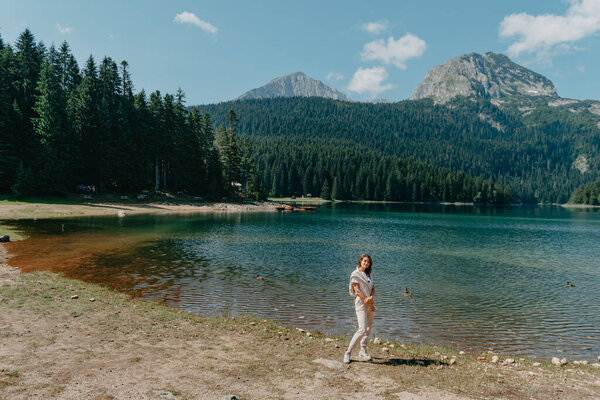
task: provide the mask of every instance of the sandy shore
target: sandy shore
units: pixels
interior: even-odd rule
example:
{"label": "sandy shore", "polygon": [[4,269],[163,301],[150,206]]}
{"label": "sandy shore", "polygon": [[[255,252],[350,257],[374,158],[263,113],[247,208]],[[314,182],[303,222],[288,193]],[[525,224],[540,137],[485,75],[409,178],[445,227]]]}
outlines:
{"label": "sandy shore", "polygon": [[279,204],[274,202],[238,203],[186,203],[178,204],[171,202],[142,203],[138,204],[130,203],[107,203],[103,202],[84,204],[55,204],[37,203],[13,202],[0,202],[0,219],[49,218],[64,217],[118,215],[123,213],[127,215],[144,214],[182,214],[216,212],[255,212],[274,211]]}
{"label": "sandy shore", "polygon": [[461,354],[457,351],[438,347],[387,342],[369,347],[373,362],[359,362],[355,355],[350,366],[340,363],[348,338],[327,337],[317,332],[306,332],[290,327],[278,326],[268,321],[245,316],[206,317],[172,309],[154,302],[137,300],[94,284],[62,278],[53,273],[41,272],[21,274],[7,264],[5,249],[0,247],[0,399],[224,399],[236,395],[240,399],[452,399],[591,399],[600,397],[600,369],[587,365],[556,367],[546,361],[537,366],[530,360],[516,358],[516,362],[492,362],[493,354]]}

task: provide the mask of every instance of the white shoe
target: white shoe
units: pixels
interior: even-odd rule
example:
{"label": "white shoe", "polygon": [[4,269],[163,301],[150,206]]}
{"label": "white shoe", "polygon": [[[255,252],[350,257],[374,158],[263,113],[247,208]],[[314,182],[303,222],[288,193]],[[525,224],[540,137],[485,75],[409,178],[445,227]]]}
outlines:
{"label": "white shoe", "polygon": [[372,357],[365,351],[367,350],[361,349],[361,351],[359,353],[359,357],[363,359],[365,361],[371,361],[372,359]]}
{"label": "white shoe", "polygon": [[348,364],[350,363],[350,354],[348,353],[346,353],[344,354],[343,363]]}

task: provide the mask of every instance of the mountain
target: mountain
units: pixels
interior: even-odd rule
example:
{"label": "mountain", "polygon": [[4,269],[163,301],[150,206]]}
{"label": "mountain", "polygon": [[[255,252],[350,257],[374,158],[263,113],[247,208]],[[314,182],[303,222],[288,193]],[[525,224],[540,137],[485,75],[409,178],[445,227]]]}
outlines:
{"label": "mountain", "polygon": [[237,100],[260,99],[282,97],[318,97],[346,101],[350,100],[346,95],[341,92],[331,88],[320,81],[311,78],[302,72],[296,72],[291,74],[277,78],[262,86],[251,90],[238,97]]}
{"label": "mountain", "polygon": [[[494,193],[512,192],[514,198],[527,203],[566,202],[576,188],[600,178],[600,101],[559,98],[552,82],[543,76],[516,64],[504,55],[492,53],[482,55],[471,53],[454,58],[441,66],[433,67],[410,100],[393,103],[343,102],[317,97],[274,98],[256,99],[200,106],[201,113],[209,112],[217,124],[227,124],[227,112],[233,108],[239,117],[239,131],[250,139],[263,184],[267,191],[281,193],[314,193],[319,185],[309,184],[312,176],[319,176],[313,180],[322,184],[326,177],[332,189],[335,177],[349,198],[359,199],[362,192],[355,189],[363,172],[352,175],[343,166],[353,165],[353,150],[406,160],[413,165],[422,165],[406,175],[400,174],[403,188],[392,199],[421,198],[469,198],[465,191],[453,186],[454,173],[463,173],[477,180],[492,180],[493,188],[484,190],[486,198],[494,198]],[[387,177],[394,194],[394,177],[385,176],[388,170],[365,158],[359,164],[365,170],[378,171],[369,182],[370,198],[381,198],[387,189]],[[411,187],[410,179],[418,175],[423,182],[429,182],[422,171],[435,171],[433,181],[438,182],[442,173],[434,168],[443,168],[451,172],[438,192],[432,192],[418,184]],[[324,174],[320,164],[332,161],[337,166]]]}
{"label": "mountain", "polygon": [[555,87],[549,79],[513,62],[505,55],[489,52],[482,56],[477,53],[470,53],[458,56],[441,65],[436,66],[428,71],[424,80],[418,85],[410,99],[415,100],[426,98],[432,98],[437,103],[444,103],[458,96],[472,96],[489,99],[516,98],[525,96],[530,97],[545,96],[554,99],[558,98]]}

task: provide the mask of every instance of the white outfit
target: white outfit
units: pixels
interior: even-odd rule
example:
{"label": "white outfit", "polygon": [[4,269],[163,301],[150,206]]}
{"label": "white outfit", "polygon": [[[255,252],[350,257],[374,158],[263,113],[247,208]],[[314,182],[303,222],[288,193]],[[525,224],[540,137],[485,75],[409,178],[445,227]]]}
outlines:
{"label": "white outfit", "polygon": [[373,291],[374,287],[373,279],[368,277],[365,273],[357,269],[351,273],[351,276],[349,289],[351,294],[355,296],[355,309],[359,328],[358,329],[351,340],[348,348],[347,353],[351,353],[355,346],[360,341],[361,350],[365,352],[369,333],[370,335],[373,319],[373,312],[370,307],[367,307],[358,295],[357,296],[351,283],[358,283],[360,287],[360,290],[365,297],[370,297]]}

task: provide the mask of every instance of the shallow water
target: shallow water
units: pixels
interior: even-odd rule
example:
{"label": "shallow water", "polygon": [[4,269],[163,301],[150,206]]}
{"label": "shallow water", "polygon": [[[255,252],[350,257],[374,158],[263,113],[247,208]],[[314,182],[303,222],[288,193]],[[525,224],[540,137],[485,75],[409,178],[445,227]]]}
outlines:
{"label": "shallow water", "polygon": [[[522,207],[489,208],[442,206],[337,204],[320,206],[316,213],[269,213],[162,216],[93,217],[63,220],[5,221],[31,236],[28,240],[10,244],[11,263],[25,271],[43,269],[59,271],[67,276],[107,285],[142,297],[162,299],[168,305],[200,313],[246,313],[267,317],[282,323],[350,336],[355,325],[352,300],[347,293],[347,279],[361,252],[372,254],[377,306],[374,335],[405,341],[448,344],[466,350],[493,350],[536,357],[562,356],[572,359],[595,359],[600,353],[600,213],[588,210],[566,210],[554,207]],[[401,295],[405,286],[414,293],[412,299]],[[575,282],[576,288],[566,287],[566,281]],[[255,279],[259,273],[265,281]]]}

